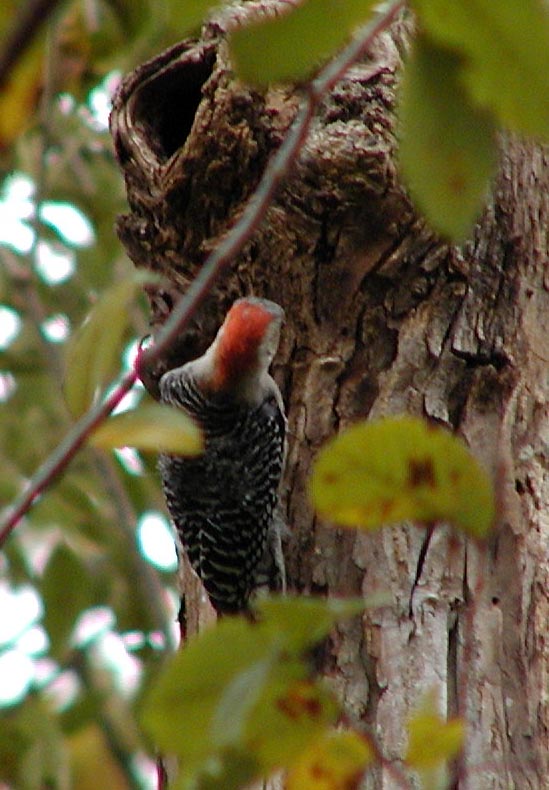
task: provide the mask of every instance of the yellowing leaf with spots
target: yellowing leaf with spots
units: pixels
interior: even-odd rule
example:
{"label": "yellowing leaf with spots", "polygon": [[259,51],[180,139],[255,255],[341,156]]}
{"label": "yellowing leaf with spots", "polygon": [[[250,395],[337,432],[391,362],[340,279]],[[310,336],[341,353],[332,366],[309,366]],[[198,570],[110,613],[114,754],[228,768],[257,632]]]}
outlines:
{"label": "yellowing leaf with spots", "polygon": [[429,525],[444,521],[477,538],[483,538],[493,526],[495,511],[493,487],[488,477],[462,441],[447,431],[416,418],[398,417],[357,424],[328,443],[321,451],[314,467],[310,488],[313,502],[320,514],[344,526],[374,530],[383,525],[409,520]]}
{"label": "yellowing leaf with spots", "polygon": [[365,738],[354,732],[330,732],[314,742],[301,756],[289,772],[286,785],[287,790],[355,790],[359,788],[364,771],[375,761],[375,756],[369,744]]}
{"label": "yellowing leaf with spots", "polygon": [[251,623],[242,618],[226,618],[191,641],[184,650],[173,656],[148,692],[142,708],[142,724],[159,749],[177,755],[180,759],[181,788],[196,787],[235,790],[292,763],[336,723],[341,714],[340,707],[331,690],[318,679],[311,679],[311,648],[327,635],[339,616],[355,614],[356,603],[334,607],[335,601],[305,601],[299,598],[286,597],[261,603],[259,622]]}
{"label": "yellowing leaf with spots", "polygon": [[272,676],[269,684],[265,689],[248,722],[245,733],[246,748],[254,754],[266,773],[291,762],[329,727],[334,725],[340,712],[339,707],[331,691],[318,682],[303,677],[292,679],[291,674],[296,672],[294,668],[281,666]]}

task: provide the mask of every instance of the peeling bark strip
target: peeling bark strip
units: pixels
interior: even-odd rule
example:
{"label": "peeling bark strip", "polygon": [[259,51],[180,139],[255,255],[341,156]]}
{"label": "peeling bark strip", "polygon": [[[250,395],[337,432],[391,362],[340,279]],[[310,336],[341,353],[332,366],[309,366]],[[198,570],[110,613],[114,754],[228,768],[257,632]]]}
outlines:
{"label": "peeling bark strip", "polygon": [[[341,595],[390,589],[393,605],[340,627],[331,646],[331,670],[351,718],[373,729],[387,758],[398,760],[405,750],[405,721],[425,691],[436,688],[444,712],[466,711],[468,721],[467,770],[460,788],[545,788],[549,777],[549,639],[548,403],[549,399],[549,153],[511,139],[503,145],[500,175],[475,235],[461,251],[438,242],[415,214],[397,177],[395,161],[395,82],[401,63],[403,25],[396,25],[390,35],[381,36],[371,57],[353,68],[326,97],[297,164],[261,226],[171,356],[150,373],[150,389],[165,369],[203,353],[232,300],[251,293],[280,302],[288,316],[275,373],[286,400],[290,425],[286,507],[291,533],[286,550],[289,580],[303,594]],[[112,123],[117,155],[126,179],[130,212],[119,219],[119,234],[134,264],[162,273],[171,285],[150,293],[153,325],[161,324],[210,251],[238,215],[297,112],[298,93],[287,87],[256,92],[234,81],[223,38],[227,15],[205,26],[201,40],[186,40],[128,76],[115,102]],[[429,416],[458,431],[497,479],[502,511],[500,524],[482,568],[475,549],[438,528],[421,558],[425,533],[407,525],[370,536],[337,530],[316,521],[305,494],[310,466],[319,446],[341,427],[361,417],[405,412]],[[197,627],[199,589],[186,574],[188,628]],[[481,573],[485,590],[469,625],[466,610]],[[384,769],[366,782],[372,789],[396,786]],[[240,14],[280,7],[281,1],[245,4]]]}

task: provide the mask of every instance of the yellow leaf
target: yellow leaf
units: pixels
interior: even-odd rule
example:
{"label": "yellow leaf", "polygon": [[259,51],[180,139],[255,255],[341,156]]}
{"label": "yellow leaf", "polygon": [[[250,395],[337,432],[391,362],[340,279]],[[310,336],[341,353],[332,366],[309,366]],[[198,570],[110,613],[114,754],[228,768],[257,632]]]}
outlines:
{"label": "yellow leaf", "polygon": [[416,418],[400,417],[358,424],[335,438],[323,448],[316,462],[311,482],[312,501],[321,514],[342,525],[371,530],[407,519],[429,525],[446,520],[474,537],[481,538],[492,528],[495,516],[494,494],[490,480],[462,441],[447,431]]}
{"label": "yellow leaf", "polygon": [[315,741],[299,758],[289,772],[286,786],[288,790],[354,790],[359,787],[365,770],[374,762],[374,754],[367,740],[356,732],[330,732]]}
{"label": "yellow leaf", "polygon": [[91,724],[70,736],[68,743],[72,772],[72,786],[81,790],[94,790],[98,788],[109,788],[113,790],[126,790],[128,785],[122,772],[106,743],[102,734],[96,725]]}
{"label": "yellow leaf", "polygon": [[457,718],[446,720],[437,712],[433,697],[430,694],[418,712],[410,718],[408,726],[409,743],[405,761],[412,767],[420,770],[429,769],[442,764],[455,757],[462,749],[464,737],[464,725],[462,720]]}
{"label": "yellow leaf", "polygon": [[201,453],[203,449],[202,435],[197,425],[183,412],[167,405],[155,404],[147,404],[136,409],[109,418],[90,438],[90,443],[94,446],[106,449],[129,446],[144,450],[148,450],[186,455],[196,455]]}

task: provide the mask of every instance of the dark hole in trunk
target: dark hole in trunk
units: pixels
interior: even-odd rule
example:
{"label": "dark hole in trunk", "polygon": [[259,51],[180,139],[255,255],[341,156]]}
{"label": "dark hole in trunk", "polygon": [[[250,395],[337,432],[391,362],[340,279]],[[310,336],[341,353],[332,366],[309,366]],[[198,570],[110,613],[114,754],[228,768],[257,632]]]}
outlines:
{"label": "dark hole in trunk", "polygon": [[202,88],[212,73],[216,57],[215,51],[212,46],[199,52],[193,50],[182,57],[179,62],[173,62],[157,75],[143,85],[136,96],[132,110],[132,118],[134,125],[141,128],[152,150],[160,161],[165,161],[183,146],[190,133],[198,107],[202,98]]}

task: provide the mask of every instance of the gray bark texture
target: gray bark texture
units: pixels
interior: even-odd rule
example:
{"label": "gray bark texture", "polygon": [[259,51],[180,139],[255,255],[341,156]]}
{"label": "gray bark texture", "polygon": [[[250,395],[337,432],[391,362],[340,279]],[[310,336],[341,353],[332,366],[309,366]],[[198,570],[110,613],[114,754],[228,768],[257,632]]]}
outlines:
{"label": "gray bark texture", "polygon": [[[388,761],[400,761],[406,749],[405,722],[427,691],[434,691],[444,714],[466,713],[467,749],[454,788],[549,788],[549,419],[549,272],[548,259],[549,185],[548,150],[508,138],[502,142],[500,172],[472,238],[459,249],[441,242],[418,216],[399,180],[395,159],[395,91],[405,46],[406,27],[402,21],[379,38],[368,59],[356,64],[325,98],[298,159],[262,223],[177,346],[147,377],[146,385],[154,395],[160,373],[203,352],[235,297],[252,294],[276,300],[288,317],[274,371],[287,405],[290,447],[282,499],[289,528],[285,552],[290,589],[304,595],[344,596],[389,591],[392,604],[338,627],[327,650],[326,668],[353,722],[373,733]],[[209,252],[237,218],[298,110],[300,89],[279,86],[260,93],[237,82],[228,61],[224,32],[235,21],[223,16],[206,25],[200,39],[182,42],[127,76],[116,99],[111,121],[116,150],[126,181],[130,212],[119,219],[119,235],[135,265],[161,273],[170,286],[149,288],[153,327],[162,324],[177,296],[185,291]],[[427,532],[412,525],[400,525],[371,535],[334,528],[316,518],[307,496],[307,480],[315,454],[328,438],[358,419],[405,413],[427,417],[458,432],[495,479],[499,503],[498,526],[485,552],[442,526],[434,531],[421,561]],[[190,629],[204,616],[199,586],[189,572],[184,578]],[[388,789],[399,786],[385,768],[367,776],[364,787]],[[264,1],[243,5],[242,14],[273,10],[282,3]]]}

